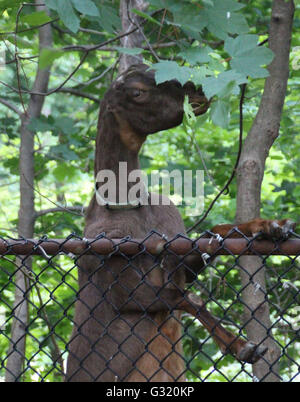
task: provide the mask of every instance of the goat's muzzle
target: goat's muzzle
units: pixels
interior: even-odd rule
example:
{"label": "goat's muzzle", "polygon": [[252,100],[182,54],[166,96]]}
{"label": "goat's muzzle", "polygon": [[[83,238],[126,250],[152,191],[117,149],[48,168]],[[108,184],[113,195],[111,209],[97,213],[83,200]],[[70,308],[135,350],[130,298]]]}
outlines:
{"label": "goat's muzzle", "polygon": [[207,99],[201,87],[200,86],[197,90],[195,86],[192,82],[187,82],[184,86],[185,93],[189,98],[189,102],[193,108],[194,113],[196,116],[204,114],[208,109],[210,105],[211,101]]}

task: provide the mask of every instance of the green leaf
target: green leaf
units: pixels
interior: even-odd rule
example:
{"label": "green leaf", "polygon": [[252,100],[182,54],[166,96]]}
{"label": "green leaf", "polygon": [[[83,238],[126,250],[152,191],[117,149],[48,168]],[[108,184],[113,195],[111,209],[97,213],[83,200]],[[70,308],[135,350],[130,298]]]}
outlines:
{"label": "green leaf", "polygon": [[53,131],[53,122],[51,121],[51,117],[46,118],[46,117],[42,115],[41,117],[37,118],[33,118],[29,121],[31,122],[27,125],[28,129],[34,132],[40,132]]}
{"label": "green leaf", "polygon": [[196,67],[192,69],[191,80],[195,85],[202,85],[203,81],[207,76],[214,75],[214,72],[211,70],[205,65],[204,66]]}
{"label": "green leaf", "polygon": [[77,11],[85,15],[92,16],[99,16],[99,11],[95,4],[90,0],[83,0],[85,1],[79,0],[72,0],[72,2]]}
{"label": "green leaf", "polygon": [[57,11],[58,7],[58,4],[59,0],[44,0],[45,5],[50,9],[54,9],[53,10]]}
{"label": "green leaf", "polygon": [[66,27],[70,29],[75,34],[78,30],[80,25],[80,21],[74,10],[72,5],[71,0],[62,0],[64,1],[59,0],[57,4],[57,11],[61,19]]}
{"label": "green leaf", "polygon": [[63,117],[56,118],[55,123],[56,128],[57,128],[62,132],[67,135],[73,134],[75,130],[74,127],[75,124],[73,119],[65,116],[61,116]]}
{"label": "green leaf", "polygon": [[114,33],[116,29],[117,31],[121,29],[121,21],[119,17],[113,8],[102,4],[99,10],[100,14],[100,18],[98,18],[98,22],[102,28],[106,31],[111,34],[115,34]]}
{"label": "green leaf", "polygon": [[230,63],[231,67],[237,71],[250,76],[254,78],[263,78],[268,76],[268,71],[260,66],[264,65],[268,65],[272,61],[273,57],[273,52],[268,48],[264,47],[260,47],[257,45],[258,39],[258,35],[242,35],[235,38],[229,38],[225,41],[225,45],[224,49],[233,57]]}
{"label": "green leaf", "polygon": [[0,3],[0,10],[4,10],[3,11],[8,8],[18,8],[23,1],[24,0],[1,0]]}
{"label": "green leaf", "polygon": [[206,5],[199,13],[203,21],[206,21],[208,30],[216,36],[221,39],[226,39],[229,33],[232,34],[241,34],[249,32],[249,27],[247,23],[246,18],[241,14],[237,12],[244,6],[232,0],[227,0],[221,1],[217,0],[213,0],[213,6]]}
{"label": "green leaf", "polygon": [[170,10],[171,12],[175,12],[181,9],[182,9],[183,5],[186,4],[184,0],[149,0],[149,4],[150,3],[155,6],[161,8],[166,8]]}
{"label": "green leaf", "polygon": [[246,6],[244,5],[239,3],[235,0],[223,0],[221,1],[217,0],[213,0],[213,7],[215,7],[220,11],[231,12],[238,11],[243,8]]}
{"label": "green leaf", "polygon": [[44,69],[50,66],[53,62],[55,60],[65,55],[66,54],[62,51],[55,49],[51,49],[43,48],[40,54],[39,63],[41,69]]}
{"label": "green leaf", "polygon": [[183,86],[191,77],[193,69],[186,67],[181,67],[174,61],[162,61],[151,66],[151,69],[155,70],[155,79],[157,84],[174,79],[177,79]]}
{"label": "green leaf", "polygon": [[134,8],[133,7],[130,11],[135,13],[136,14],[153,23],[159,25],[157,26],[161,26],[161,23],[159,22],[149,15],[141,11]]}
{"label": "green leaf", "polygon": [[269,74],[267,69],[260,67],[263,65],[268,65],[272,61],[273,57],[273,53],[270,49],[262,47],[258,47],[242,55],[237,58],[233,58],[230,64],[232,68],[239,72],[243,73],[252,77],[253,78],[263,78],[268,76]]}
{"label": "green leaf", "polygon": [[51,155],[51,154],[59,157],[65,160],[71,161],[72,160],[78,160],[79,158],[77,154],[72,150],[69,148],[67,144],[58,144],[60,145],[51,146],[49,149],[50,157]]}
{"label": "green leaf", "polygon": [[193,107],[192,106],[189,102],[189,100],[188,96],[185,96],[184,103],[184,119],[186,119],[187,125],[191,125],[192,123],[196,121],[196,117],[193,111]]}
{"label": "green leaf", "polygon": [[228,52],[232,57],[240,56],[257,47],[258,41],[258,35],[248,34],[246,35],[241,35],[235,38],[227,38],[225,41],[224,46],[224,50]]}
{"label": "green leaf", "polygon": [[210,6],[214,6],[213,1],[211,0],[202,0],[203,4],[206,5]]}
{"label": "green leaf", "polygon": [[48,22],[52,20],[51,17],[48,16],[45,11],[36,11],[38,12],[33,12],[33,13],[22,16],[21,20],[23,23],[27,23],[34,26],[39,25],[41,25]]}
{"label": "green leaf", "polygon": [[197,13],[195,13],[196,10],[194,6],[193,6],[192,10],[189,11],[185,10],[180,10],[180,12],[174,13],[174,21],[173,23],[169,21],[168,22],[173,25],[178,26],[182,29],[184,30],[185,29],[189,31],[200,32],[207,26],[208,22],[204,19]]}
{"label": "green leaf", "polygon": [[180,56],[185,59],[188,63],[192,65],[196,65],[198,63],[205,63],[210,61],[210,58],[209,53],[213,51],[212,50],[209,46],[205,47],[192,47],[185,50],[179,53],[179,57]]}
{"label": "green leaf", "polygon": [[219,74],[217,77],[209,77],[205,78],[202,82],[202,87],[205,94],[208,99],[209,99],[216,95],[220,97],[224,97],[224,93],[228,97],[229,93],[225,90],[230,88],[227,86],[231,83],[234,83],[234,85],[230,84],[231,92],[235,94],[239,93],[239,85],[247,82],[247,77],[244,75],[236,72],[236,71],[231,70]]}
{"label": "green leaf", "polygon": [[227,129],[229,124],[230,108],[229,103],[228,101],[220,100],[216,100],[218,101],[212,103],[210,113],[212,121],[214,124],[223,128]]}
{"label": "green leaf", "polygon": [[76,167],[69,164],[67,164],[63,162],[54,169],[53,172],[54,177],[60,182],[65,182],[67,178],[69,181],[73,179],[78,173],[78,169]]}

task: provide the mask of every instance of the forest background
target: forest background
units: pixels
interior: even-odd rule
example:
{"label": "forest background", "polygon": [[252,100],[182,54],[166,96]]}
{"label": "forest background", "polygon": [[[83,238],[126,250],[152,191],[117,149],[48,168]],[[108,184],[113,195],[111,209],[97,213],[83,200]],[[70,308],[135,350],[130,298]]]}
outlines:
{"label": "forest background", "polygon": [[[248,134],[259,109],[268,72],[267,67],[275,57],[268,44],[272,7],[292,4],[281,0],[236,1],[232,0],[148,0],[148,8],[139,7],[139,0],[129,4],[128,15],[121,15],[119,0],[49,0],[27,3],[17,0],[0,0],[0,237],[33,237],[66,238],[71,232],[81,235],[84,223],[83,213],[93,193],[93,164],[99,102],[118,72],[120,60],[123,55],[140,58],[155,69],[157,83],[176,78],[182,83],[191,80],[202,87],[207,97],[214,99],[209,112],[195,120],[187,113],[183,126],[149,137],[141,152],[141,167],[148,175],[154,170],[205,170],[205,211],[232,175],[239,148],[241,89],[245,89],[243,101],[243,136]],[[300,95],[300,4],[296,0],[289,63],[288,86],[281,118],[279,135],[272,143],[264,171],[260,197],[261,216],[268,219],[288,217],[298,222],[300,214]],[[199,348],[200,341],[208,339],[205,330],[196,326],[189,326],[190,336],[184,344],[190,380],[207,377],[209,381],[225,381],[229,379],[251,380],[251,370],[242,371],[230,356],[222,358],[210,338]],[[35,356],[31,363],[34,369],[27,371],[22,378],[27,381],[43,379],[51,381],[59,379],[59,374],[51,368],[55,353],[46,322],[41,318],[32,328],[34,335],[27,338],[26,354],[32,357],[37,338],[47,352]],[[60,273],[49,270],[43,274],[44,308],[50,321],[54,323],[63,306],[72,305],[76,283],[76,271],[68,257],[58,257],[62,272],[71,271],[70,285],[60,286],[55,292],[55,298],[60,300],[59,305],[49,298],[49,290],[61,277]],[[210,270],[201,278],[207,282],[207,294],[218,292],[218,303],[212,303],[211,308],[217,316],[232,305],[236,295],[230,288],[241,288],[238,272],[229,271],[230,287],[219,280],[231,263],[230,258],[222,258],[217,272]],[[286,287],[273,287],[288,262],[285,258],[276,257],[269,264],[278,274],[267,273],[267,286],[272,287],[270,317],[274,324],[278,310],[285,312],[287,321],[295,319],[295,308],[289,305],[294,296]],[[198,234],[218,223],[236,221],[237,183],[233,180],[228,190],[219,198],[206,218],[191,236]],[[297,343],[292,343],[287,350],[290,358],[282,357],[278,371],[284,380],[296,376],[297,367],[292,360],[298,358]],[[7,287],[5,276],[0,276],[0,283],[5,292],[0,314],[8,314],[6,306],[12,306],[16,297],[12,281]],[[71,322],[66,318],[56,326],[58,348],[63,348],[71,330]],[[281,322],[275,330],[277,342],[287,346],[295,334]],[[290,271],[280,278],[281,285],[285,282],[300,286],[299,269]],[[124,49],[124,39],[137,33],[141,36],[139,46]],[[242,321],[242,307],[236,304],[227,314],[237,323]],[[188,229],[198,220],[187,215],[184,202],[180,211]],[[9,338],[0,342],[0,355],[5,356],[9,347]],[[36,258],[33,269],[39,269],[44,262]],[[3,261],[5,269],[12,270],[11,263]],[[217,368],[211,372],[212,361],[217,360]],[[131,23],[135,23],[124,30],[124,21]],[[5,330],[12,330],[10,320]]]}

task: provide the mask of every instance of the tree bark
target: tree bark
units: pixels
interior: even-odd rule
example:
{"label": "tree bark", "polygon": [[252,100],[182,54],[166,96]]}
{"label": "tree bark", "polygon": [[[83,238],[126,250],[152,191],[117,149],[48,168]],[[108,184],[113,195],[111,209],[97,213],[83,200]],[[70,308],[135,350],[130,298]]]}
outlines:
{"label": "tree bark", "polygon": [[[271,147],[278,136],[282,111],[285,98],[289,73],[289,57],[294,9],[294,1],[273,0],[269,37],[269,47],[274,53],[274,58],[268,69],[270,74],[266,80],[263,94],[259,110],[251,129],[245,141],[237,173],[237,181],[238,185],[236,223],[241,223],[251,220],[260,216],[261,198],[261,187],[264,175],[265,163]],[[278,370],[278,360],[281,352],[272,337],[268,302],[267,297],[265,277],[265,270],[261,257],[244,256],[239,259],[241,270],[241,278],[243,289],[242,295],[244,306],[244,320],[248,338],[257,343],[263,342],[269,349],[267,354],[260,361],[253,365],[253,375],[260,381],[269,382],[280,381]]]}
{"label": "tree bark", "polygon": [[[120,14],[122,25],[123,32],[129,31],[139,25],[140,17],[131,11],[132,7],[143,12],[148,8],[148,2],[144,0],[122,0],[120,4]],[[140,29],[131,34],[121,39],[122,47],[129,48],[142,47],[144,39]],[[119,72],[120,74],[130,67],[133,63],[134,64],[142,63],[143,59],[141,55],[132,55],[122,54],[121,57],[119,67]]]}
{"label": "tree bark", "polygon": [[[34,209],[34,133],[28,129],[28,125],[31,119],[40,117],[45,97],[36,95],[31,95],[26,113],[23,114],[21,118],[20,139],[21,143],[20,148],[20,159],[19,163],[20,179],[20,199],[18,232],[20,237],[32,238],[34,233],[35,210]],[[30,257],[27,258],[20,256],[17,261],[19,267],[15,276],[15,282],[16,288],[13,312],[14,314],[9,352],[6,367],[6,382],[10,382],[19,381],[22,374],[22,368],[25,356],[25,348],[26,330],[28,319],[28,308],[27,279],[23,271],[30,270],[32,262]],[[33,87],[33,92],[47,92],[48,85],[50,74],[50,67],[41,71],[38,67]],[[40,53],[43,48],[52,47],[52,36],[51,25],[49,24],[39,28],[39,47]],[[45,6],[39,6],[39,0],[35,0],[37,11],[42,11],[46,9]]]}

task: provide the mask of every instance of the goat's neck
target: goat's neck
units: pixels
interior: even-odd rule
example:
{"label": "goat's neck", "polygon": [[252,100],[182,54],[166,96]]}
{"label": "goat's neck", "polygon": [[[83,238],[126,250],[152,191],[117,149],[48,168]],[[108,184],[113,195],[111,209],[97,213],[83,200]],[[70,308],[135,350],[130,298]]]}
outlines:
{"label": "goat's neck", "polygon": [[[98,135],[96,141],[95,168],[95,178],[100,170],[108,170],[113,171],[118,182],[120,177],[119,173],[120,162],[126,162],[126,165],[128,174],[134,170],[140,169],[138,154],[139,149],[144,140],[131,131],[126,123],[119,120],[111,113],[105,113],[104,116],[100,114],[98,129]],[[135,183],[128,183],[128,190],[133,184]]]}

